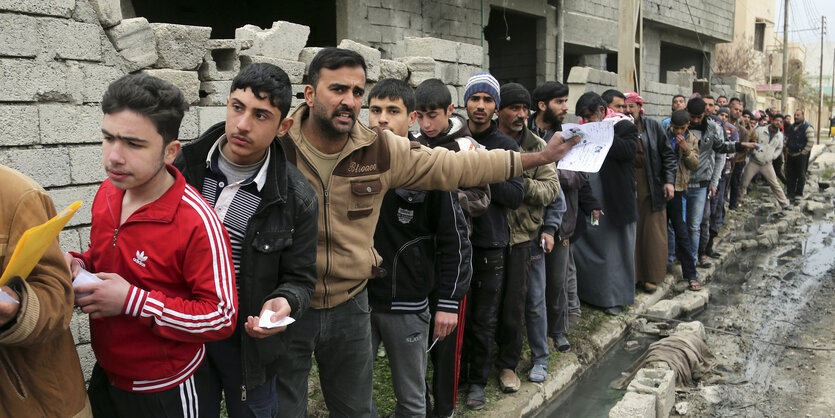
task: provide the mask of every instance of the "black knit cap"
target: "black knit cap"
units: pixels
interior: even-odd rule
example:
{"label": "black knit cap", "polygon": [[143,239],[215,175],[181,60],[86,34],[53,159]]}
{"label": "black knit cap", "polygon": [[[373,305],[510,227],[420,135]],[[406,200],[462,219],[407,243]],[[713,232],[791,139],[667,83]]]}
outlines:
{"label": "black knit cap", "polygon": [[671,124],[679,126],[689,125],[690,121],[690,113],[686,110],[681,109],[672,113],[671,118]]}
{"label": "black knit cap", "polygon": [[699,115],[704,113],[706,108],[706,104],[702,98],[697,97],[689,100],[686,108],[689,113],[695,115]]}
{"label": "black knit cap", "polygon": [[499,110],[500,110],[514,104],[524,104],[529,107],[531,106],[531,98],[530,94],[525,87],[518,83],[508,83],[501,86],[500,92],[501,102]]}
{"label": "black knit cap", "polygon": [[723,113],[727,115],[730,115],[729,108],[725,107],[721,107],[717,112],[717,115]]}

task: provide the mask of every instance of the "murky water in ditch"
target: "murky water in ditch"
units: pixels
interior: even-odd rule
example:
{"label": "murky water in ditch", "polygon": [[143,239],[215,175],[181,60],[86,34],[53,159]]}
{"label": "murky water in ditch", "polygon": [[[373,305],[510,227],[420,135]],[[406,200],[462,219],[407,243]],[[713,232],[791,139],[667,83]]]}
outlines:
{"label": "murky water in ditch", "polygon": [[[835,266],[835,247],[831,245],[835,234],[832,223],[817,221],[803,226],[798,232],[781,235],[782,244],[770,249],[745,251],[726,261],[709,282],[711,293],[710,304],[702,311],[681,319],[702,321],[707,326],[736,332],[740,331],[756,335],[760,339],[783,343],[793,324],[817,289],[820,278]],[[609,409],[623,397],[624,391],[609,389],[609,385],[638,357],[653,339],[641,338],[641,349],[629,352],[624,349],[624,341],[633,337],[627,337],[610,350],[601,360],[565,391],[541,410],[535,417],[607,417]],[[741,370],[735,384],[740,384],[739,390],[752,382],[768,382],[774,374],[774,364],[783,347],[751,341],[746,352],[740,353]],[[778,216],[759,214],[747,219],[741,233],[747,238],[755,236],[760,225],[779,221]],[[745,390],[741,390],[742,395],[726,401],[731,406],[748,400],[743,399]]]}

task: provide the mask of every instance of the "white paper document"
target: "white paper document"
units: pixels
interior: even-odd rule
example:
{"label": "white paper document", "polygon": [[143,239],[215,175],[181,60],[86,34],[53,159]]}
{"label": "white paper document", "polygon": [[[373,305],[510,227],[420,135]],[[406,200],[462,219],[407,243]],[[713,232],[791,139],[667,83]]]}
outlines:
{"label": "white paper document", "polygon": [[276,322],[272,322],[271,319],[272,315],[276,312],[269,310],[265,310],[259,319],[259,327],[267,329],[285,326],[292,324],[295,320],[291,317],[288,316],[283,318]]}
{"label": "white paper document", "polygon": [[[73,287],[80,286],[80,285],[96,283],[102,281],[98,277],[82,268],[73,280]],[[86,296],[91,293],[76,293],[75,296],[77,298]]]}
{"label": "white paper document", "polygon": [[6,293],[2,290],[0,290],[0,302],[8,302],[15,303],[19,304],[19,301],[16,300],[11,296]]}
{"label": "white paper document", "polygon": [[558,163],[557,168],[563,170],[587,172],[594,173],[598,172],[613,142],[614,126],[610,120],[600,122],[593,122],[580,125],[576,124],[562,124],[563,136],[567,139],[574,133],[579,134],[581,141],[571,149]]}

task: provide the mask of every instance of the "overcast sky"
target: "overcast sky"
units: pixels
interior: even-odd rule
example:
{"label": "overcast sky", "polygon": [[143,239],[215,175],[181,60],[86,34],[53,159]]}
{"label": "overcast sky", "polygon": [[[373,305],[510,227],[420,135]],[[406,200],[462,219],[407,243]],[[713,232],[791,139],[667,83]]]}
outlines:
{"label": "overcast sky", "polygon": [[[789,42],[820,43],[820,32],[821,16],[826,16],[826,29],[825,42],[835,41],[835,0],[789,0]],[[775,29],[782,35],[784,11],[784,0],[775,0]]]}

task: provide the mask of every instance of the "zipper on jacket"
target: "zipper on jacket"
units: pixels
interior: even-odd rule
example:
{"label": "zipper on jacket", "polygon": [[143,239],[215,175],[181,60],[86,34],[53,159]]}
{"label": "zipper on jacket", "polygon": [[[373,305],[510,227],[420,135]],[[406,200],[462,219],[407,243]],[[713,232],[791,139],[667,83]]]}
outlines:
{"label": "zipper on jacket", "polygon": [[393,259],[392,266],[392,271],[391,275],[392,279],[392,290],[391,294],[393,303],[396,295],[396,280],[397,266],[399,258],[403,251],[408,247],[417,242],[422,240],[431,238],[432,237],[427,235],[415,238],[407,242],[400,247],[396,253]]}
{"label": "zipper on jacket", "polygon": [[327,307],[328,290],[326,278],[330,270],[330,264],[331,260],[330,253],[330,243],[328,217],[329,196],[328,189],[322,180],[318,170],[310,163],[306,157],[300,153],[298,154],[305,163],[316,175],[323,190],[323,195],[324,201],[323,205],[324,209],[323,217],[324,223],[324,230],[326,250],[326,254],[325,261],[326,265],[324,271],[322,281],[324,291],[323,298],[324,298],[323,303]]}
{"label": "zipper on jacket", "polygon": [[113,243],[114,244],[112,244],[115,249],[117,241],[117,236],[119,231],[117,227],[115,230],[114,228]]}

